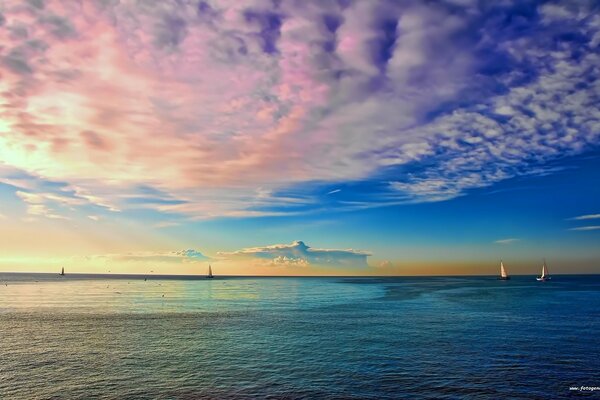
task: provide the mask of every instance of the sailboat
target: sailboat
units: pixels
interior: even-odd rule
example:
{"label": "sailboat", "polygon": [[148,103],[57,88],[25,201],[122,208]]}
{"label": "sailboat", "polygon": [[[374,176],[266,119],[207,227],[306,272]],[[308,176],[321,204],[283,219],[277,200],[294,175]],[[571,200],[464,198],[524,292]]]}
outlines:
{"label": "sailboat", "polygon": [[59,275],[61,276],[65,276],[64,268],[63,266]]}
{"label": "sailboat", "polygon": [[542,268],[542,271],[541,276],[536,278],[538,282],[539,281],[543,281],[550,280],[551,278],[549,275],[547,266],[546,265],[546,261],[544,260]]}
{"label": "sailboat", "polygon": [[211,265],[209,263],[209,268],[207,278],[214,278],[213,274],[212,273]]}
{"label": "sailboat", "polygon": [[499,279],[502,280],[508,280],[510,279],[510,275],[509,277],[503,263],[501,259],[500,270],[500,275]]}

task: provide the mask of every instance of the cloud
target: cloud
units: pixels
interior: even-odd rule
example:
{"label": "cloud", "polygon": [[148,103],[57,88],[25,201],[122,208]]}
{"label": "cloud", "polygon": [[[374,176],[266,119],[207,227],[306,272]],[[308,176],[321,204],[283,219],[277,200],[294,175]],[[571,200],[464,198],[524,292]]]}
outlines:
{"label": "cloud", "polygon": [[[44,182],[63,182],[78,197],[89,201],[70,205],[78,209],[91,203],[114,210],[142,208],[194,218],[295,215],[322,207],[312,185],[331,188],[340,183],[383,181],[388,183],[356,200],[344,189],[345,200],[360,202],[361,206],[447,200],[512,177],[554,173],[547,163],[564,156],[580,154],[597,144],[600,131],[598,76],[600,29],[597,13],[591,3],[554,2],[519,4],[457,1],[451,2],[378,1],[358,2],[192,2],[172,0],[157,2],[78,2],[6,1],[1,16],[0,92],[4,100],[0,107],[0,130],[11,133],[0,137],[0,157],[4,164]],[[140,186],[156,188],[169,203],[134,203],[128,200],[141,195]],[[327,207],[348,207],[331,199]],[[295,198],[284,194],[296,189]]]}
{"label": "cloud", "polygon": [[47,203],[52,202],[69,204],[73,200],[69,198],[46,193],[39,194],[20,191],[16,191],[16,195],[24,201],[27,205],[27,213],[32,217],[42,216],[51,219],[68,219],[66,216],[59,214],[53,209],[47,206]]}
{"label": "cloud", "polygon": [[350,249],[341,250],[333,249],[321,249],[311,248],[301,241],[296,241],[289,244],[279,244],[261,247],[247,248],[232,252],[217,252],[219,256],[229,260],[258,260],[268,264],[277,265],[285,265],[306,266],[311,265],[341,267],[367,267],[367,258],[371,253]]}
{"label": "cloud", "polygon": [[508,238],[506,239],[502,239],[494,241],[494,243],[499,244],[510,244],[518,241],[521,239],[513,238]]}
{"label": "cloud", "polygon": [[594,66],[600,61],[597,53],[591,51],[578,60],[579,43],[564,43],[559,50],[550,50],[542,47],[531,53],[524,52],[525,45],[540,46],[533,36],[504,44],[508,50],[528,64],[529,73],[536,74],[536,78],[525,84],[507,85],[505,94],[498,95],[474,107],[456,110],[416,129],[427,137],[430,148],[434,148],[436,154],[430,158],[431,166],[407,175],[406,180],[392,182],[391,187],[408,196],[423,201],[440,201],[461,195],[470,189],[484,187],[511,177],[523,175],[545,175],[558,171],[544,166],[548,161],[560,156],[578,154],[596,141],[600,132],[600,116],[594,104],[599,100],[595,85],[587,85],[588,80],[594,82],[599,78]]}
{"label": "cloud", "polygon": [[568,230],[575,231],[587,231],[596,230],[600,230],[600,226],[585,226],[581,227],[571,228]]}
{"label": "cloud", "polygon": [[336,189],[332,190],[328,192],[327,191],[327,195],[329,195],[341,192],[341,189]]}
{"label": "cloud", "polygon": [[92,259],[101,259],[110,262],[127,262],[160,263],[174,264],[181,263],[195,263],[213,260],[209,257],[204,255],[200,252],[192,249],[187,250],[164,252],[136,252],[121,254],[105,254],[89,256]]}
{"label": "cloud", "polygon": [[33,71],[26,58],[25,54],[19,49],[13,49],[10,53],[3,58],[3,64],[7,67],[13,72],[20,75],[27,75],[32,73]]}
{"label": "cloud", "polygon": [[192,249],[190,249],[186,250],[178,251],[173,254],[190,259],[192,259],[202,261],[210,260],[210,258],[204,255],[200,252]]}
{"label": "cloud", "polygon": [[[78,208],[85,207],[103,208],[112,211],[119,211],[109,205],[104,203],[100,198],[86,194],[77,188],[72,188],[60,183],[41,184],[31,179],[26,178],[24,179],[7,179],[0,182],[8,184],[20,188],[27,188],[27,191],[23,190],[16,190],[15,195],[23,201],[27,206],[27,214],[34,216],[41,216],[53,219],[70,219],[63,214],[72,212]],[[98,220],[100,216],[94,215],[88,215],[87,217],[93,220]]]}
{"label": "cloud", "polygon": [[586,215],[583,215],[571,218],[568,220],[585,220],[596,219],[600,219],[600,214],[590,214]]}
{"label": "cloud", "polygon": [[92,131],[82,131],[81,136],[84,140],[85,144],[89,147],[95,150],[99,150],[104,151],[110,149],[110,145],[98,134]]}

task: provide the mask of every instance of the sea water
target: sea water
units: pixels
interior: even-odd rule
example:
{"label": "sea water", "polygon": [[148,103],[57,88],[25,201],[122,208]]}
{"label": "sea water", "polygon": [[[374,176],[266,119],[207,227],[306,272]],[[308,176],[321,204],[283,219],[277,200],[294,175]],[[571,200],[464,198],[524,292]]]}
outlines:
{"label": "sea water", "polygon": [[173,277],[108,276],[20,274],[0,274],[0,399],[241,399],[252,398],[293,399],[522,398],[563,398],[574,394],[600,396],[591,389],[600,385],[600,276],[554,276],[550,282],[537,282],[533,276],[514,277],[509,282],[487,277],[357,278],[283,278],[219,277],[212,279]]}

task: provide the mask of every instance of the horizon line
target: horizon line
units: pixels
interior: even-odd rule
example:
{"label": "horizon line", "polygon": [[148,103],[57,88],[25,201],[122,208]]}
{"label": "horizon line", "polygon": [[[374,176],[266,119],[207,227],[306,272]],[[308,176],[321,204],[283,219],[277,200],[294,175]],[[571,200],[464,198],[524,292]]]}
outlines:
{"label": "horizon line", "polygon": [[[215,278],[221,277],[228,278],[391,278],[414,277],[495,277],[499,274],[491,274],[471,275],[467,274],[445,275],[240,275],[221,274],[212,276]],[[96,273],[74,272],[63,275],[65,276],[75,275],[82,276],[104,276],[149,278],[150,277],[176,277],[206,279],[207,275],[171,274],[147,274],[125,273]],[[0,271],[0,274],[49,275],[62,276],[57,273],[51,272],[30,272]],[[589,276],[600,275],[600,273],[552,273],[551,276]],[[510,277],[519,277],[536,276],[539,274],[511,274]]]}

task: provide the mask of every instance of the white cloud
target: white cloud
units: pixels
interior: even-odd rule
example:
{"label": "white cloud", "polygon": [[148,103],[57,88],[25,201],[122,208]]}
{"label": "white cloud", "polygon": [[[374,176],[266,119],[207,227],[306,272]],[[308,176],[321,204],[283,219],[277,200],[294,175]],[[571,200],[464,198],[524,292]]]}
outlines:
{"label": "white cloud", "polygon": [[[599,54],[587,53],[579,61],[569,60],[567,51],[547,54],[554,63],[537,59],[531,61],[538,64],[540,78],[529,85],[514,87],[507,94],[491,99],[492,107],[512,107],[513,111],[506,122],[500,123],[488,113],[487,106],[483,106],[482,112],[471,110],[458,110],[451,114],[439,118],[429,125],[416,128],[432,139],[426,139],[441,155],[438,162],[420,172],[409,175],[405,181],[391,183],[392,188],[423,201],[437,201],[455,197],[470,189],[488,186],[501,180],[520,175],[542,175],[555,172],[556,169],[539,166],[559,155],[574,155],[586,148],[587,144],[595,142],[600,134],[600,113],[595,105],[600,101],[597,89],[594,85],[585,86],[584,81],[595,78],[590,72],[600,61]],[[472,135],[483,139],[474,146],[468,141]],[[501,132],[486,139],[486,132]]]}
{"label": "white cloud", "polygon": [[575,231],[587,231],[596,230],[600,230],[600,226],[585,226],[581,227],[571,228],[568,230]]}
{"label": "white cloud", "polygon": [[587,215],[583,215],[571,218],[569,219],[572,220],[585,220],[596,219],[600,219],[600,214],[589,214]]}
{"label": "white cloud", "polygon": [[51,202],[63,202],[60,196],[57,197],[51,194],[41,194],[18,191],[16,191],[16,195],[24,201],[27,205],[27,214],[33,217],[43,217],[51,219],[69,219],[66,216],[59,214],[53,209],[47,206],[46,203]]}
{"label": "white cloud", "polygon": [[273,265],[293,266],[297,266],[301,267],[304,266],[308,266],[310,263],[306,260],[308,259],[297,257],[277,256],[271,261]]}
{"label": "white cloud", "polygon": [[200,260],[209,260],[211,259],[200,252],[192,249],[188,249],[186,250],[178,251],[174,252],[175,255],[191,259]]}
{"label": "white cloud", "polygon": [[494,241],[494,243],[499,244],[510,244],[518,241],[521,239],[513,238],[508,238],[506,239],[502,239]]}
{"label": "white cloud", "polygon": [[323,249],[311,248],[301,241],[296,241],[289,244],[279,244],[260,247],[246,248],[232,252],[219,252],[218,255],[226,259],[235,260],[247,260],[254,259],[263,260],[270,264],[279,265],[296,265],[300,266],[311,265],[329,266],[350,267],[367,267],[367,258],[371,253],[352,249]]}

